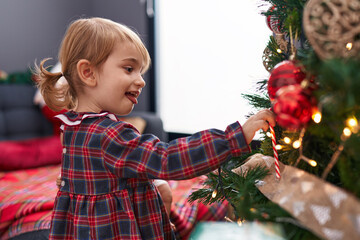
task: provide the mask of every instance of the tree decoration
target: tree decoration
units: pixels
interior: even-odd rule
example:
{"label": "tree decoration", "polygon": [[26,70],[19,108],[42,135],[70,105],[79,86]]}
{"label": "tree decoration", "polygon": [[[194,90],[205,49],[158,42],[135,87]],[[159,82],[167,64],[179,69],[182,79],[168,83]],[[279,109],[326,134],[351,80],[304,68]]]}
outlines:
{"label": "tree decoration", "polygon": [[276,137],[275,132],[272,126],[270,124],[269,127],[271,135],[272,142],[273,148],[274,153],[275,165],[276,178],[279,179],[281,178],[280,170],[279,166],[279,162],[278,153],[276,147]]}
{"label": "tree decoration", "polygon": [[279,89],[285,86],[295,85],[296,84],[300,84],[305,78],[305,74],[302,72],[300,67],[296,65],[294,61],[286,60],[276,65],[273,69],[271,73],[270,77],[268,81],[268,93],[271,100],[274,100],[277,92]]}
{"label": "tree decoration", "polygon": [[285,38],[285,35],[283,34],[276,34],[275,37],[276,43],[277,43],[279,47],[276,51],[279,53],[287,53],[288,51],[288,43]]}
{"label": "tree decoration", "polygon": [[291,86],[282,87],[278,92],[275,100],[273,105],[273,109],[276,115],[276,120],[278,124],[286,129],[291,130],[298,130],[305,126],[310,120],[312,116],[314,106],[314,102],[313,98],[304,93],[303,88],[299,84],[289,85]]}
{"label": "tree decoration", "polygon": [[355,57],[359,59],[360,55],[360,4],[359,0],[309,0],[304,8],[303,17],[303,24],[305,33],[313,48],[320,58],[327,59],[334,57],[343,58]]}
{"label": "tree decoration", "polygon": [[269,73],[272,69],[271,63],[270,63],[272,55],[273,52],[267,47],[266,47],[263,52],[262,58],[263,62],[263,64],[265,68]]}
{"label": "tree decoration", "polygon": [[267,46],[263,52],[262,58],[265,69],[269,72],[280,62],[287,59],[288,50],[287,47],[287,43],[285,43],[284,35],[278,35],[274,36],[270,36],[269,42],[268,42]]}
{"label": "tree decoration", "polygon": [[306,130],[304,127],[301,131],[298,139],[294,141],[293,146],[294,148],[299,149],[299,156],[296,161],[294,166],[296,167],[299,163],[301,159],[302,160],[308,163],[310,166],[315,167],[317,166],[317,162],[314,160],[307,157],[303,154],[303,143],[302,145],[304,135]]}
{"label": "tree decoration", "polygon": [[349,118],[346,122],[347,125],[343,130],[341,137],[340,136],[341,142],[337,148],[331,159],[331,160],[325,169],[322,175],[322,179],[326,179],[329,173],[338,161],[340,155],[344,149],[345,142],[350,138],[353,133],[357,133],[359,128],[358,123],[356,118]]}
{"label": "tree decoration", "polygon": [[282,34],[282,28],[281,23],[279,19],[276,15],[270,14],[273,12],[277,10],[276,6],[271,6],[268,11],[269,15],[266,17],[266,21],[267,25],[271,31],[272,31],[276,34]]}

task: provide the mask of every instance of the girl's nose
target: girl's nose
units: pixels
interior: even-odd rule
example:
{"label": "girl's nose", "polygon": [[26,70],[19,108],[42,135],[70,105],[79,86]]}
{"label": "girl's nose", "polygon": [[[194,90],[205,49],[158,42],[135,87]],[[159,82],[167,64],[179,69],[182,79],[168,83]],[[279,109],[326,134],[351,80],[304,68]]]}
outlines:
{"label": "girl's nose", "polygon": [[135,80],[135,84],[140,87],[142,88],[145,87],[146,83],[141,75],[140,77]]}

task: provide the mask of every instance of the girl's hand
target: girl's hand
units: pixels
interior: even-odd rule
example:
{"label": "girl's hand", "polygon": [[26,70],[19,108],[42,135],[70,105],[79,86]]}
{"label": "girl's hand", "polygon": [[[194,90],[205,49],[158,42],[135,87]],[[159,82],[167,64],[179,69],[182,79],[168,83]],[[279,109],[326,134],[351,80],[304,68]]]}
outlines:
{"label": "girl's hand", "polygon": [[59,189],[60,189],[62,185],[61,175],[60,173],[56,180],[56,184]]}
{"label": "girl's hand", "polygon": [[261,129],[266,132],[269,127],[269,123],[273,128],[276,124],[275,119],[275,114],[270,110],[266,109],[260,111],[256,114],[250,117],[242,126],[244,135],[247,143],[249,145],[255,135],[256,132]]}

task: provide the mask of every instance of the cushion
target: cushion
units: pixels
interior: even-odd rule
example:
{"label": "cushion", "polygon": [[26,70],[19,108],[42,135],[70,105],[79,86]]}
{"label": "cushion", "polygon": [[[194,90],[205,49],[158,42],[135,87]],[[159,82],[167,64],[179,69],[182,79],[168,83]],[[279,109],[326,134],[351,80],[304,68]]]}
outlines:
{"label": "cushion", "polygon": [[51,137],[35,138],[27,140],[15,141],[4,141],[0,142],[0,171],[7,171],[23,169],[34,168],[42,166],[52,165],[61,163],[62,148],[59,136],[49,136]]}

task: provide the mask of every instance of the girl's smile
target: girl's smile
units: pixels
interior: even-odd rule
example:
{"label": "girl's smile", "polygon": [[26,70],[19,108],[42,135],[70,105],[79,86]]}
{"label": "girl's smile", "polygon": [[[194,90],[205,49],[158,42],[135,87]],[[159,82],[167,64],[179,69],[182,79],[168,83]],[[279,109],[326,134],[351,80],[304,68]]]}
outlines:
{"label": "girl's smile", "polygon": [[126,92],[125,94],[133,104],[137,104],[138,102],[137,98],[138,98],[141,92],[142,91],[134,91],[130,92]]}

